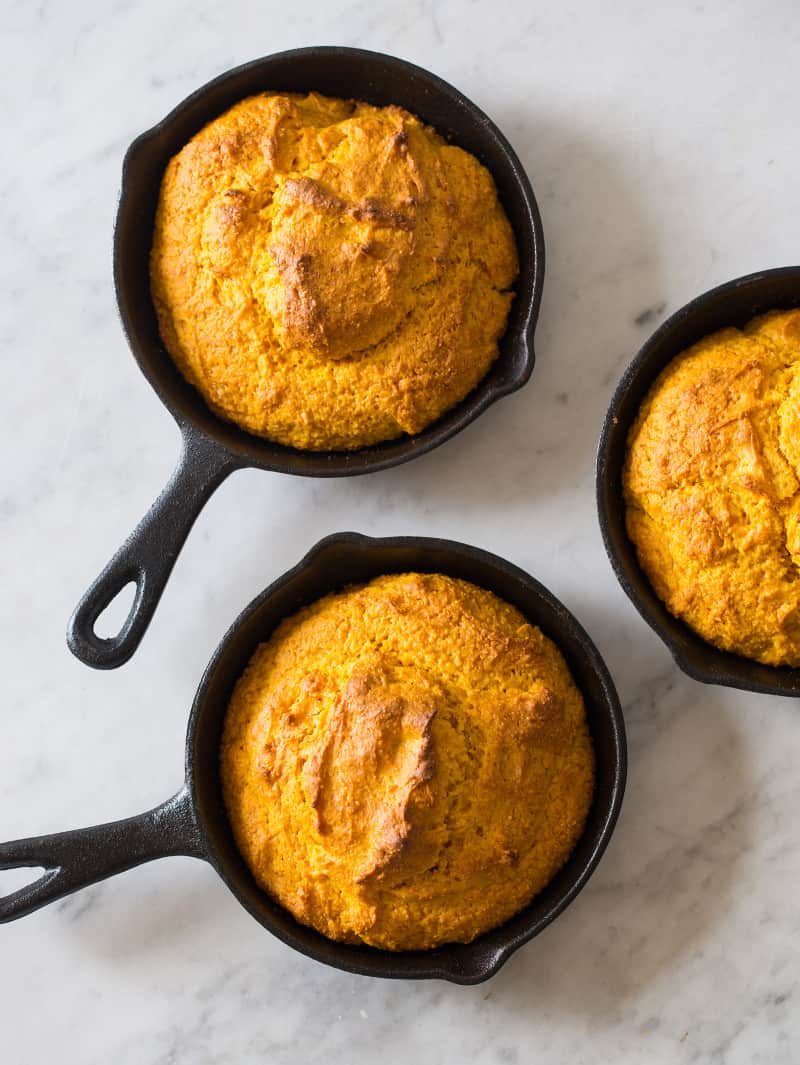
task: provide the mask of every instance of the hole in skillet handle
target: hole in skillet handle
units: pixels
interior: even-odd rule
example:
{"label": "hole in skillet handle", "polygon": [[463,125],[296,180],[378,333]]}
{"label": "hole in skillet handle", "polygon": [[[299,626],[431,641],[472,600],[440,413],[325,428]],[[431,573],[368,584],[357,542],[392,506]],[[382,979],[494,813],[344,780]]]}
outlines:
{"label": "hole in skillet handle", "polygon": [[130,617],[135,599],[140,586],[133,580],[126,583],[97,618],[94,624],[94,634],[100,639],[111,639],[120,632]]}
{"label": "hole in skillet handle", "polygon": [[38,882],[48,871],[46,867],[41,865],[13,867],[6,869],[0,867],[0,897],[6,897],[19,891],[30,888]]}
{"label": "hole in skillet handle", "polygon": [[[86,664],[99,668],[114,668],[127,660],[140,641],[149,620],[141,612],[146,588],[145,573],[141,566],[115,571],[116,556],[104,569],[86,593],[70,619],[67,636],[68,645],[73,654]],[[98,632],[98,623],[103,621],[112,604],[130,585],[134,585],[133,598],[124,621],[116,635],[102,637]]]}

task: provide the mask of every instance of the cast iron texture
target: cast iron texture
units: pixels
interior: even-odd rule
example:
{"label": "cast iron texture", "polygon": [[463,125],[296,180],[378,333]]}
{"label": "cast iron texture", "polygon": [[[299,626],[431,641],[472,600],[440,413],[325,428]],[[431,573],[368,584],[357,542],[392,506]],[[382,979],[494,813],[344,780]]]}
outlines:
{"label": "cast iron texture", "polygon": [[[319,961],[346,971],[392,978],[442,978],[458,983],[477,983],[490,977],[516,949],[543,930],[577,896],[596,866],[615,826],[623,795],[626,772],[626,744],[623,718],[614,684],[596,648],[574,617],[538,582],[504,560],[470,546],[442,540],[409,537],[375,540],[349,532],[325,538],[296,566],[267,589],[246,608],[222,640],[199,685],[189,721],[186,746],[186,780],[182,790],[162,806],[136,818],[83,830],[0,845],[0,868],[43,866],[47,871],[36,883],[0,900],[0,921],[12,920],[85,885],[148,860],[171,854],[193,855],[211,863],[241,904],[267,929],[295,949]],[[236,849],[222,801],[219,774],[219,748],[224,717],[232,688],[258,644],[267,638],[283,618],[331,591],[387,572],[433,571],[463,578],[489,589],[516,606],[558,644],[584,697],[596,754],[596,791],[585,830],[567,864],[533,903],[501,927],[466,945],[447,946],[428,952],[397,953],[335,943],[299,923],[259,889]]]}
{"label": "cast iron texture", "polygon": [[[135,140],[125,156],[114,240],[114,276],[120,315],[132,351],[142,371],[182,430],[184,445],[178,468],[158,500],[81,600],[68,625],[67,639],[71,652],[92,668],[118,668],[134,653],[150,621],[183,542],[207,498],[233,470],[248,467],[314,477],[348,476],[383,470],[430,451],[464,428],[496,400],[520,388],[530,377],[534,364],[533,339],[544,279],[544,244],[540,217],[528,178],[513,149],[487,116],[449,84],[422,69],[387,55],[342,47],[314,47],[270,55],[225,73],[190,96],[161,122]],[[214,415],[174,366],[161,341],[150,293],[148,260],[159,188],[166,163],[202,127],[247,95],[270,90],[305,92],[312,90],[340,97],[362,99],[377,105],[399,104],[424,119],[449,140],[477,156],[493,174],[501,200],[514,229],[521,267],[507,330],[500,342],[499,356],[485,379],[456,407],[419,434],[352,452],[312,453],[286,448],[249,434]],[[95,635],[94,624],[107,605],[132,580],[137,587],[130,614],[118,635],[106,640]]]}
{"label": "cast iron texture", "polygon": [[640,406],[657,376],[673,358],[702,338],[724,327],[742,327],[752,318],[767,311],[800,307],[800,267],[788,267],[751,274],[714,288],[677,311],[647,341],[621,379],[608,411],[599,444],[596,487],[599,519],[606,550],[621,585],[642,616],[667,645],[680,668],[697,681],[775,695],[800,696],[800,669],[766,666],[713,647],[667,610],[638,564],[635,549],[626,533],[622,483],[622,475],[628,432]]}

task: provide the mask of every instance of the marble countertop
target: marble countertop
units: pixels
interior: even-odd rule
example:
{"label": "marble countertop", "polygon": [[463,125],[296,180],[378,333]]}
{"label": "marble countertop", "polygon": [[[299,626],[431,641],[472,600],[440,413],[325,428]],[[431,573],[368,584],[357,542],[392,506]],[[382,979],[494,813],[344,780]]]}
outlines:
{"label": "marble countertop", "polygon": [[[489,548],[535,574],[573,610],[597,641],[617,681],[629,729],[630,774],[621,821],[600,868],[575,905],[486,984],[396,983],[345,975],[300,957],[255,925],[204,863],[179,858],[153,863],[78,894],[0,931],[0,1046],[7,1065],[143,1065],[343,1063],[579,1063],[796,1062],[800,1037],[799,781],[800,712],[794,702],[698,685],[682,675],[623,595],[605,558],[593,508],[593,461],[602,417],[618,377],[648,333],[675,308],[719,281],[798,260],[797,11],[793,0],[650,4],[643,0],[473,3],[380,0],[279,5],[269,0],[37,3],[2,4],[4,161],[0,202],[2,305],[0,636],[5,675],[0,753],[0,840],[75,827],[138,812],[168,796],[180,783],[186,711],[211,650],[241,607],[323,535],[339,529],[452,536]],[[545,224],[548,264],[533,379],[446,446],[406,466],[366,478],[316,482],[251,471],[235,474],[215,495],[194,528],[139,654],[116,673],[93,673],[71,658],[64,643],[65,622],[77,599],[154,498],[176,459],[179,434],[130,357],[117,317],[110,270],[110,245],[122,156],[128,142],[209,77],[259,54],[312,43],[342,43],[391,52],[433,70],[462,89],[493,117],[516,147],[534,184]],[[0,891],[16,885],[19,875],[6,873]]]}

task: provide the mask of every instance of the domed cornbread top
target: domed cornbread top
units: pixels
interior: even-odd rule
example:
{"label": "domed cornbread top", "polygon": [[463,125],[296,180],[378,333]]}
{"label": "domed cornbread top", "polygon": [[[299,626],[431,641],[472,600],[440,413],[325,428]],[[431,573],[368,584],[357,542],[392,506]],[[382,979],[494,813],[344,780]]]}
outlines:
{"label": "domed cornbread top", "polygon": [[489,173],[472,155],[450,144],[406,110],[311,95],[265,95],[246,98],[200,131],[168,164],[161,187],[151,257],[151,289],[164,344],[186,378],[199,390],[213,411],[249,431],[286,445],[312,450],[353,449],[421,430],[465,397],[489,371],[506,324],[517,267],[515,242]]}
{"label": "domed cornbread top", "polygon": [[258,649],[235,689],[225,724],[221,756],[224,797],[237,844],[258,883],[299,920],[331,938],[393,950],[430,948],[445,942],[466,942],[511,917],[542,889],[565,862],[583,830],[593,792],[594,757],[582,699],[558,650],[513,607],[472,584],[442,575],[387,575],[322,599],[282,623],[270,640]]}
{"label": "domed cornbread top", "polygon": [[627,527],[643,569],[666,606],[712,644],[769,665],[800,666],[800,310],[771,312],[750,322],[743,330],[726,329],[707,337],[671,362],[654,383],[630,432],[624,475]]}

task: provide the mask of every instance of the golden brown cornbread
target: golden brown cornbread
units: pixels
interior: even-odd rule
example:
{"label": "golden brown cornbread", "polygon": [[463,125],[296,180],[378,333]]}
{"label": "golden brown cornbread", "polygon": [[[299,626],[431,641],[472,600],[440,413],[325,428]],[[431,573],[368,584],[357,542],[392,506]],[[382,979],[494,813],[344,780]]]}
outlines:
{"label": "golden brown cornbread", "polygon": [[583,829],[593,793],[594,756],[581,697],[556,646],[514,608],[473,584],[443,576],[412,574],[385,576],[320,600],[284,622],[257,651],[235,689],[224,728],[221,761],[224,797],[237,844],[260,885],[301,921],[335,940],[366,943],[385,949],[427,949],[446,942],[465,942],[501,923],[525,906],[566,861]]}
{"label": "golden brown cornbread", "polygon": [[704,339],[671,362],[654,383],[630,431],[624,476],[627,527],[643,568],[668,609],[714,645],[770,665],[800,666],[800,310],[774,312],[752,320],[743,330],[725,329]]}
{"label": "golden brown cornbread", "polygon": [[201,130],[169,163],[162,182],[151,255],[151,289],[164,343],[183,374],[202,394],[212,410],[249,431],[287,445],[310,450],[352,449],[421,430],[466,396],[488,372],[505,327],[517,265],[515,242],[489,173],[471,154],[449,144],[406,110],[311,95],[259,95],[244,100]]}

